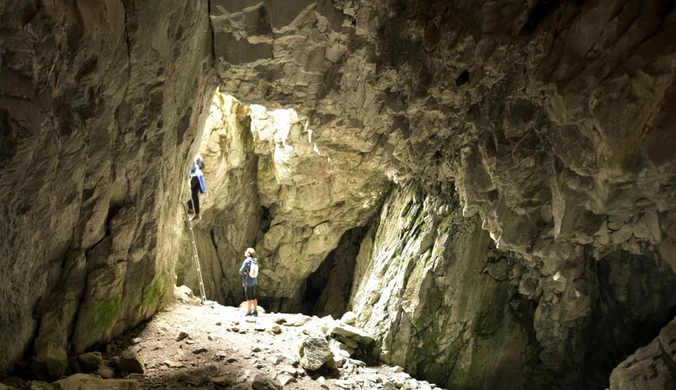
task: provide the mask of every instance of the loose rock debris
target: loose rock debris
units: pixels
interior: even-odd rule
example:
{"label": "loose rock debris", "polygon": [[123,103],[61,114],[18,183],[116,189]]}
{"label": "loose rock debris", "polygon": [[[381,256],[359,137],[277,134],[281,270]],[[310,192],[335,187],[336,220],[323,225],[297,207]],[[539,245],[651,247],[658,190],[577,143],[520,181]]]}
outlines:
{"label": "loose rock debris", "polygon": [[296,389],[311,390],[402,389],[407,390],[436,388],[433,384],[411,378],[402,368],[380,364],[368,366],[365,361],[374,362],[368,355],[375,344],[373,338],[362,330],[347,323],[355,324],[354,316],[350,313],[343,317],[348,321],[305,316],[301,314],[267,313],[255,318],[244,317],[245,312],[238,308],[222,306],[213,302],[203,305],[193,302],[175,301],[150,321],[103,348],[106,353],[88,352],[75,359],[80,373],[50,384],[9,377],[13,389],[76,389],[91,386],[114,389]]}

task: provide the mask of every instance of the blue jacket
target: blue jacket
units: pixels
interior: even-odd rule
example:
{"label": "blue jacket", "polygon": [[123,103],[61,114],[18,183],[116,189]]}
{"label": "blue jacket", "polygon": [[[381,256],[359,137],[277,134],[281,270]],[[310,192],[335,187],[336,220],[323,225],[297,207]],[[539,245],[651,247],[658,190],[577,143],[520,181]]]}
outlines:
{"label": "blue jacket", "polygon": [[248,275],[251,263],[257,264],[257,258],[247,257],[244,261],[239,271],[240,275],[242,275],[243,279],[243,286],[249,287],[257,285],[257,278],[249,277]]}
{"label": "blue jacket", "polygon": [[196,177],[199,181],[200,191],[200,193],[204,193],[208,191],[207,190],[205,179],[203,173],[199,167],[195,163],[190,171],[190,178]]}

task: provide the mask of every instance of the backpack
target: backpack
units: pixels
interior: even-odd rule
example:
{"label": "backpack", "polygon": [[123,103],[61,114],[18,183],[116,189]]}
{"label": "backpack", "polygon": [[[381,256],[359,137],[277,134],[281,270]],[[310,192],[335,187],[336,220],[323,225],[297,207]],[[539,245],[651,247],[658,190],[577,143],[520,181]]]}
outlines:
{"label": "backpack", "polygon": [[259,269],[257,263],[252,260],[250,263],[249,274],[248,272],[249,277],[253,278],[257,278]]}

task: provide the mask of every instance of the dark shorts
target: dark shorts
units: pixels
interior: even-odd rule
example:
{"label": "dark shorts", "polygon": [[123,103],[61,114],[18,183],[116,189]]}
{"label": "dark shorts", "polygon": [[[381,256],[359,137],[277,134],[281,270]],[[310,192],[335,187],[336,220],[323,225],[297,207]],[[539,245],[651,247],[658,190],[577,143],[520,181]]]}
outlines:
{"label": "dark shorts", "polygon": [[246,299],[248,301],[257,299],[256,298],[256,287],[255,285],[253,286],[246,286],[244,287]]}

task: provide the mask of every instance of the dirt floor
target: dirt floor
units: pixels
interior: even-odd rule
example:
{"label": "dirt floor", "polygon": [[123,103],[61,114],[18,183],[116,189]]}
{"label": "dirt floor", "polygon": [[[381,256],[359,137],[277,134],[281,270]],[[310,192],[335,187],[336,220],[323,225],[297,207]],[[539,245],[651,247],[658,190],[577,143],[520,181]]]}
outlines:
{"label": "dirt floor", "polygon": [[145,363],[146,374],[132,374],[125,377],[139,380],[145,389],[216,389],[220,388],[243,389],[273,389],[271,382],[278,388],[294,389],[432,389],[435,385],[413,379],[400,368],[374,363],[367,365],[368,358],[363,357],[359,360],[348,357],[340,368],[329,370],[324,367],[315,372],[306,371],[298,363],[296,352],[298,343],[310,335],[318,332],[317,320],[300,314],[261,314],[257,317],[246,317],[244,311],[238,308],[222,306],[214,302],[202,305],[197,302],[187,303],[174,301],[150,321],[109,345],[103,359],[112,367],[124,350],[136,351]]}

